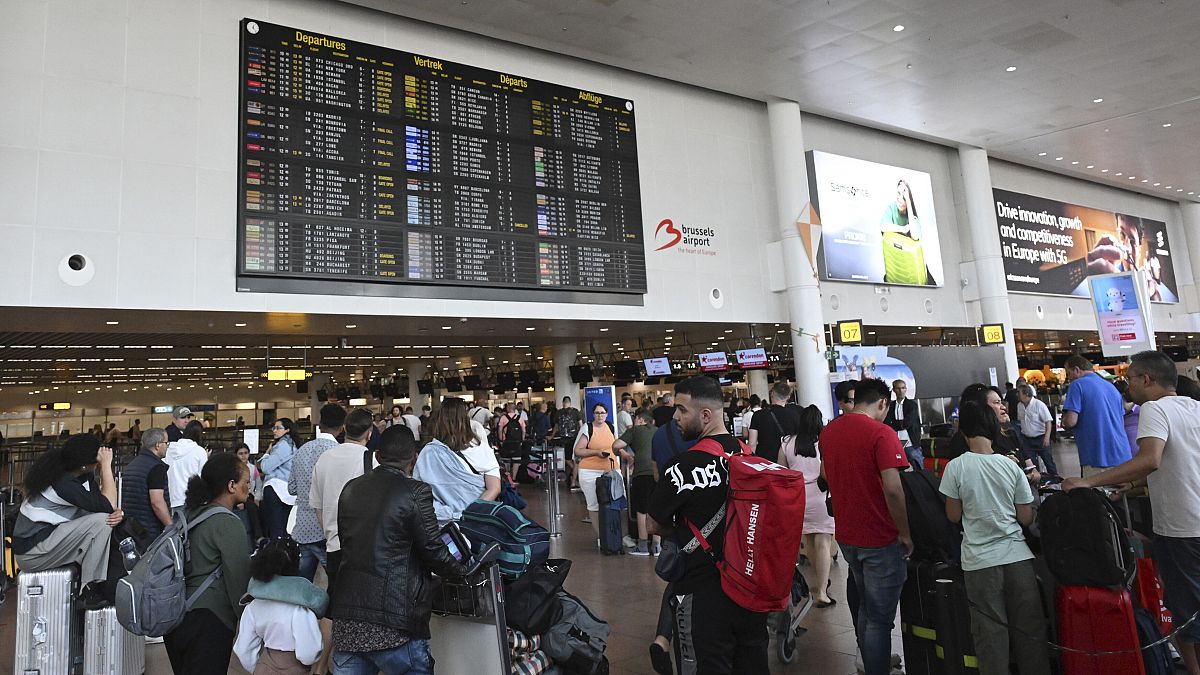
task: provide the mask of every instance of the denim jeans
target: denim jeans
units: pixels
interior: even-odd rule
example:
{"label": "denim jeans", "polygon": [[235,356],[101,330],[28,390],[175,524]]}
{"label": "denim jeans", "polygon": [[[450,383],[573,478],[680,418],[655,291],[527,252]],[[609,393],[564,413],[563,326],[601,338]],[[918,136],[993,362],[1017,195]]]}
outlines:
{"label": "denim jeans", "polygon": [[1021,436],[1025,450],[1025,458],[1030,459],[1036,468],[1038,465],[1038,460],[1041,459],[1044,466],[1044,472],[1053,475],[1058,475],[1057,468],[1053,456],[1051,447],[1044,447],[1042,444],[1043,440],[1042,436],[1033,437],[1029,436]]}
{"label": "denim jeans", "polygon": [[920,444],[915,445],[910,445],[905,447],[905,454],[910,463],[916,470],[920,470],[924,469],[923,454]]}
{"label": "denim jeans", "polygon": [[264,489],[260,510],[265,536],[273,538],[281,537],[287,534],[286,525],[290,511],[292,507],[283,502],[277,495],[273,486],[269,486]]}
{"label": "denim jeans", "polygon": [[839,544],[859,592],[860,597],[857,621],[858,640],[864,663],[866,675],[886,675],[890,672],[891,635],[902,589],[906,580],[907,570],[902,547],[898,542],[884,547],[858,547],[845,544]]}
{"label": "denim jeans", "polygon": [[428,640],[411,640],[404,645],[391,649],[368,652],[350,652],[334,651],[332,658],[335,675],[375,675],[381,672],[385,675],[432,675],[434,671],[434,660],[430,652]]}
{"label": "denim jeans", "polygon": [[318,565],[325,567],[327,563],[325,544],[324,539],[316,542],[303,544],[299,544],[300,559],[299,562],[299,574],[311,582],[314,578]]}

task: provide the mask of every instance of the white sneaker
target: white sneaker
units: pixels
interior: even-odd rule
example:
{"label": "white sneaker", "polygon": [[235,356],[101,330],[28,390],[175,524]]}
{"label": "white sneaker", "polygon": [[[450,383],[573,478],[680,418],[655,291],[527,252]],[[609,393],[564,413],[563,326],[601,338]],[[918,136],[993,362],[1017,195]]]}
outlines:
{"label": "white sneaker", "polygon": [[636,540],[627,535],[622,538],[623,547],[630,548],[634,548],[639,544]]}

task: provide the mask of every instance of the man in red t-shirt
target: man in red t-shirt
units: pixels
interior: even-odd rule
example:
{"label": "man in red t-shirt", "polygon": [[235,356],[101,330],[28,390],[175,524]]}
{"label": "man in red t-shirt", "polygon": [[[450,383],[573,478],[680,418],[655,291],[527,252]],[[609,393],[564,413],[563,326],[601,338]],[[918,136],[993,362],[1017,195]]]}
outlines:
{"label": "man in red t-shirt", "polygon": [[887,675],[891,669],[890,647],[892,630],[902,588],[906,579],[906,559],[912,551],[903,489],[899,472],[910,466],[895,432],[883,423],[889,408],[889,390],[887,384],[877,379],[863,379],[854,386],[854,408],[828,424],[819,436],[822,459],[822,475],[828,484],[836,521],[835,535],[860,594],[856,629],[866,675]]}

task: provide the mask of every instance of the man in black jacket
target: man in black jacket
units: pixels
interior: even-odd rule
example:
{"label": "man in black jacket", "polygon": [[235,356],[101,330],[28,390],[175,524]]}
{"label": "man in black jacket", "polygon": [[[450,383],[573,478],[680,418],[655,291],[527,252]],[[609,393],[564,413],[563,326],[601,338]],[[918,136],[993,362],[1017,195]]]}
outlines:
{"label": "man in black jacket", "polygon": [[338,528],[343,556],[338,579],[331,601],[333,660],[338,673],[406,673],[422,675],[433,673],[433,662],[429,646],[432,599],[430,571],[443,576],[460,576],[466,572],[465,566],[454,559],[439,535],[430,485],[409,477],[415,458],[415,441],[407,425],[395,425],[384,431],[376,455],[381,466],[347,483],[340,496],[338,510]]}
{"label": "man in black jacket", "polygon": [[923,455],[921,447],[921,423],[918,403],[914,400],[906,398],[907,388],[906,381],[897,378],[891,385],[896,398],[891,402],[884,423],[895,430],[910,463],[917,469],[923,468]]}

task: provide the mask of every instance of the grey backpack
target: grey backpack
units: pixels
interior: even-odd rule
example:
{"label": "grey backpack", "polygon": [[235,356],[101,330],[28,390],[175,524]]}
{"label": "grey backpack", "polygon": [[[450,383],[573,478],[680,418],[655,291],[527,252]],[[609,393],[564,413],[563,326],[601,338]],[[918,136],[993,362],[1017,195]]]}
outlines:
{"label": "grey backpack", "polygon": [[127,576],[118,582],[115,601],[117,620],[126,630],[138,636],[160,637],[177,627],[182,621],[185,614],[205,591],[223,576],[222,566],[216,567],[190,596],[186,596],[185,564],[190,557],[189,534],[196,526],[213,516],[222,513],[237,517],[232,511],[223,507],[211,507],[189,523],[182,508],[173,513],[173,521],[152,543]]}
{"label": "grey backpack", "polygon": [[548,630],[542,634],[541,649],[567,672],[589,675],[608,675],[607,659],[604,654],[611,631],[608,623],[596,617],[580,599],[560,589],[558,595],[562,610],[562,617]]}

